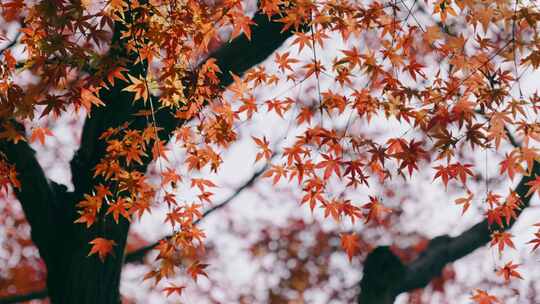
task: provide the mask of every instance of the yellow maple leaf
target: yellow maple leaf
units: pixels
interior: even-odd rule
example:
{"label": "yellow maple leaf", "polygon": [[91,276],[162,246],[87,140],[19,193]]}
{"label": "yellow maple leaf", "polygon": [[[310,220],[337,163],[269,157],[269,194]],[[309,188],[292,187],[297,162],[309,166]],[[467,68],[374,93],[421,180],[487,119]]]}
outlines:
{"label": "yellow maple leaf", "polygon": [[128,75],[129,78],[132,84],[123,89],[122,91],[125,91],[135,93],[134,101],[138,100],[142,98],[145,103],[148,99],[149,95],[146,83],[147,82],[143,79],[137,78],[130,75]]}

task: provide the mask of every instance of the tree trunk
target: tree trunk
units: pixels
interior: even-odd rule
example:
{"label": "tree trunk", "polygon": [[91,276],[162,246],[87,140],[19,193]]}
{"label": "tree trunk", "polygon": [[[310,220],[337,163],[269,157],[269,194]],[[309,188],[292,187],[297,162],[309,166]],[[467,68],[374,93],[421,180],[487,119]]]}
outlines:
{"label": "tree trunk", "polygon": [[377,248],[369,254],[364,264],[364,274],[360,284],[361,292],[357,302],[360,304],[393,304],[398,292],[396,288],[403,279],[405,272],[405,268],[397,256],[393,254],[388,246],[377,247]]}
{"label": "tree trunk", "polygon": [[[108,127],[117,127],[127,120],[131,121],[130,128],[142,130],[149,123],[146,117],[132,115],[148,106],[141,102],[133,104],[133,94],[122,90],[129,84],[118,80],[110,90],[102,90],[99,95],[106,107],[94,107],[84,123],[81,144],[70,163],[73,185],[76,193],[66,193],[67,188],[48,180],[34,155],[34,151],[24,141],[14,145],[8,142],[0,142],[0,149],[16,167],[22,184],[22,190],[16,192],[32,230],[32,237],[48,269],[47,290],[8,298],[6,303],[11,303],[45,297],[48,293],[53,304],[74,303],[120,303],[118,287],[129,225],[123,218],[118,225],[105,216],[100,217],[99,222],[88,229],[82,224],[73,224],[78,215],[76,204],[81,201],[83,195],[92,193],[93,187],[99,183],[106,184],[104,180],[94,180],[93,169],[105,154],[105,143],[98,138]],[[257,26],[253,28],[251,41],[243,34],[225,45],[211,55],[222,72],[219,76],[220,85],[223,89],[233,82],[231,74],[242,75],[250,68],[262,62],[282,45],[284,41],[293,35],[293,28],[283,31],[280,23],[274,21],[281,16],[268,17],[264,12],[258,11],[253,18]],[[146,69],[146,62],[136,63],[137,56],[125,48],[128,38],[123,39],[120,32],[126,28],[122,23],[115,22],[109,55],[114,63],[128,69],[127,75],[143,76]],[[167,141],[175,128],[182,125],[184,121],[176,119],[174,111],[161,111],[155,113],[156,124],[160,127],[159,136],[161,140]],[[88,243],[96,237],[103,237],[116,242],[113,255],[109,255],[103,263],[96,255],[88,256],[91,247]],[[151,156],[143,160],[144,164],[133,168],[141,172],[146,172]],[[130,15],[138,12],[126,12],[125,19],[128,24],[137,19]],[[152,246],[142,249],[142,254],[148,252]],[[304,25],[299,30],[304,31],[310,28]],[[24,135],[24,127],[20,132]],[[136,260],[142,259],[137,255]]]}
{"label": "tree trunk", "polygon": [[52,304],[66,304],[70,303],[87,304],[101,303],[102,304],[116,304],[120,303],[119,283],[122,266],[122,256],[119,249],[124,247],[125,242],[121,245],[117,245],[118,248],[115,252],[115,256],[108,256],[103,262],[96,256],[87,256],[88,252],[88,244],[78,244],[60,256],[56,265],[47,265],[49,273],[47,284],[50,299]]}
{"label": "tree trunk", "polygon": [[[83,224],[73,223],[77,212],[73,207],[82,197],[66,191],[65,187],[54,184],[52,188],[55,199],[52,204],[56,210],[55,214],[64,216],[55,217],[56,223],[48,227],[48,235],[53,235],[47,246],[40,246],[40,255],[49,257],[44,259],[47,269],[47,288],[51,304],[69,304],[73,303],[82,304],[117,304],[121,302],[119,290],[120,277],[123,263],[124,253],[129,227],[129,222],[121,218],[118,224],[108,217],[103,217],[91,227],[87,229]],[[95,238],[102,236],[114,240],[116,244],[110,254],[102,261],[97,254],[89,256],[91,246],[89,242]]]}

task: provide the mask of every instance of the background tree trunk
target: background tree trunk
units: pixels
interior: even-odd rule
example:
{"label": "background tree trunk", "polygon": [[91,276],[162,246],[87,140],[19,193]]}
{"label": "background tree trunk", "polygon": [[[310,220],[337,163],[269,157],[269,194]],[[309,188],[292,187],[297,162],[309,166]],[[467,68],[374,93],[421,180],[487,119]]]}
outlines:
{"label": "background tree trunk", "polygon": [[397,256],[393,254],[388,246],[382,246],[377,248],[369,254],[364,264],[364,274],[360,284],[362,292],[358,298],[358,304],[393,304],[397,293],[396,288],[403,279],[405,272],[405,268]]}
{"label": "background tree trunk", "polygon": [[114,239],[117,244],[114,248],[114,253],[102,261],[95,255],[88,257],[89,252],[88,239],[94,239],[89,235],[85,235],[85,239],[75,240],[70,240],[62,254],[58,257],[58,261],[53,265],[46,265],[49,272],[47,284],[50,298],[52,303],[66,304],[70,303],[91,304],[97,303],[110,304],[119,304],[121,299],[119,291],[120,277],[123,264],[122,259],[129,225],[123,222],[115,231],[116,234]]}

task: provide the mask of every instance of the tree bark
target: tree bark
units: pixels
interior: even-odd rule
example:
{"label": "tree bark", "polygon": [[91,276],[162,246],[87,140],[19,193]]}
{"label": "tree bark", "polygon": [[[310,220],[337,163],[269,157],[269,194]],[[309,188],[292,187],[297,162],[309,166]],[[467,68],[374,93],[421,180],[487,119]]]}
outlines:
{"label": "tree bark", "polygon": [[[361,291],[358,298],[358,304],[393,303],[398,295],[402,293],[425,287],[435,278],[441,275],[442,270],[447,264],[462,258],[488,243],[491,239],[491,235],[493,231],[510,229],[517,219],[511,219],[510,223],[502,228],[495,223],[490,226],[487,219],[477,224],[455,237],[445,235],[433,238],[427,248],[418,258],[407,265],[403,265],[395,255],[386,247],[378,247],[369,254],[364,264],[364,273],[360,285]],[[525,196],[530,188],[527,184],[540,174],[540,163],[535,161],[531,175],[522,177],[515,190],[522,202],[522,208],[516,211],[516,218],[530,205],[531,196]]]}
{"label": "tree bark", "polygon": [[[62,304],[75,303],[88,304],[92,303],[115,304],[120,303],[119,285],[127,234],[129,227],[127,220],[123,219],[120,224],[109,225],[110,230],[105,233],[106,237],[115,240],[116,244],[111,254],[102,262],[97,256],[87,256],[90,249],[87,241],[99,236],[91,230],[85,233],[75,233],[64,245],[61,253],[58,257],[55,264],[47,264],[48,278],[47,285],[51,302]],[[82,228],[74,227],[76,231]],[[77,234],[82,237],[76,237]]]}

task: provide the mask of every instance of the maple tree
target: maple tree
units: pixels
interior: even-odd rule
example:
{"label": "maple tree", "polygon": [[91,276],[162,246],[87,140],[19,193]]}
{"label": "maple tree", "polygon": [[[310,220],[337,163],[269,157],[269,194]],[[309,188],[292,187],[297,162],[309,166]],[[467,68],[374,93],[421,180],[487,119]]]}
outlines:
{"label": "maple tree", "polygon": [[[503,290],[526,279],[524,263],[507,255],[521,246],[534,255],[540,243],[540,231],[525,236],[525,244],[516,241],[517,233],[510,230],[540,192],[540,125],[537,120],[540,98],[527,80],[540,66],[538,27],[540,12],[534,2],[454,0],[420,1],[271,0],[251,1],[229,0],[217,1],[173,0],[33,1],[9,0],[0,2],[0,194],[8,254],[35,247],[40,254],[21,254],[5,278],[0,277],[0,304],[48,297],[51,303],[117,303],[122,299],[119,287],[124,264],[145,262],[147,272],[140,277],[169,297],[182,296],[204,279],[219,288],[212,275],[212,234],[201,227],[201,221],[228,204],[260,179],[267,183],[275,197],[286,193],[296,212],[279,228],[268,226],[247,231],[228,226],[231,234],[258,234],[248,247],[254,261],[272,256],[288,273],[264,298],[268,302],[305,301],[309,290],[328,283],[332,257],[340,255],[362,275],[360,282],[332,290],[328,299],[366,303],[393,303],[400,294],[409,292],[408,302],[415,303],[440,291],[457,279],[452,265],[479,248],[492,249],[494,276]],[[414,220],[406,216],[409,209],[427,203],[428,195],[406,190],[414,183],[444,192],[456,214],[480,220],[474,225],[436,237],[424,226],[411,235],[398,231]],[[215,180],[224,170],[237,143],[254,148],[253,162],[242,157],[241,164],[256,171],[225,200],[216,199],[222,186]],[[153,213],[160,213],[170,235],[158,240],[128,242],[129,229]],[[53,180],[39,156],[50,150],[61,153],[67,148],[49,142],[68,136],[75,151],[61,171],[65,184]],[[478,303],[501,303],[509,295],[491,293],[492,284],[464,289],[468,300]],[[229,300],[247,303],[260,301],[257,294],[240,294]],[[315,245],[306,240],[304,230],[317,237]],[[178,282],[179,277],[189,278],[193,286]]]}

